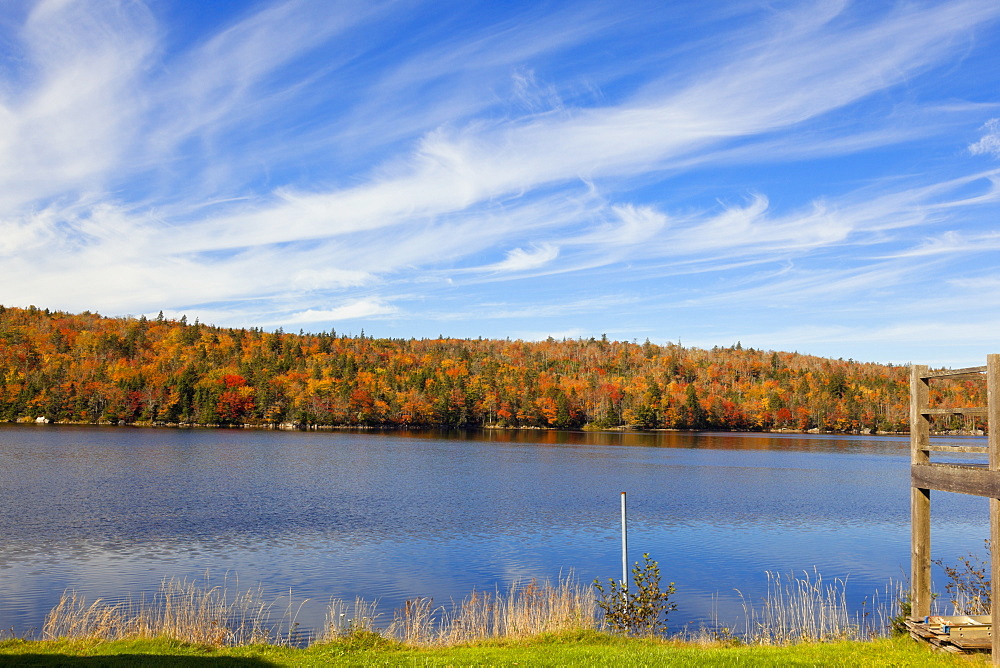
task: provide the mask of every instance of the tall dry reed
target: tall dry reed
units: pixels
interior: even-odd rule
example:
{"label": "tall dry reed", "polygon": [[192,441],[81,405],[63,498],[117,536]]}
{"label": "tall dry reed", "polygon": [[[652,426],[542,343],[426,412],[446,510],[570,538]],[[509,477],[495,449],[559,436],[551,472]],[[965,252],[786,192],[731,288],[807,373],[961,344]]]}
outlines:
{"label": "tall dry reed", "polygon": [[[216,645],[263,643],[300,645],[312,640],[329,641],[359,634],[377,634],[414,646],[441,646],[499,638],[521,638],[540,634],[603,628],[592,588],[578,583],[572,574],[555,582],[513,584],[505,591],[475,592],[452,606],[437,606],[427,597],[408,601],[387,625],[380,624],[376,603],[357,598],[352,605],[335,598],[328,607],[325,628],[314,637],[297,632],[296,611],[290,593],[284,611],[277,610],[277,599],[266,597],[260,587],[230,595],[228,584],[217,586],[176,579],[165,580],[153,596],[112,602],[99,599],[90,603],[74,592],[67,592],[45,619],[44,638],[95,638],[111,640],[144,637],[169,637],[188,642]],[[775,645],[813,641],[865,639],[886,635],[898,621],[906,593],[903,583],[893,582],[864,602],[861,612],[849,613],[846,597],[847,580],[837,579],[828,585],[815,569],[800,576],[767,572],[767,594],[757,606],[741,595],[746,628],[741,635],[719,625],[692,633],[686,630],[678,636],[689,641],[728,642]]]}
{"label": "tall dry reed", "polygon": [[526,585],[512,584],[506,592],[475,592],[465,599],[449,614],[444,616],[437,641],[448,645],[490,638],[510,638],[583,629],[593,629],[597,627],[595,602],[592,590],[589,586],[580,585],[572,575],[559,579],[555,585],[546,582],[539,584],[535,579]]}
{"label": "tall dry reed", "polygon": [[378,633],[377,622],[379,615],[377,611],[377,602],[370,602],[359,597],[354,600],[353,606],[349,605],[341,599],[334,598],[328,607],[324,632],[317,637],[321,641],[328,641],[337,639],[353,633]]}
{"label": "tall dry reed", "polygon": [[847,608],[847,579],[835,579],[832,584],[824,582],[822,576],[814,569],[812,573],[806,572],[799,576],[767,572],[767,594],[758,608],[742,596],[745,627],[742,641],[753,644],[780,645],[804,642],[839,640],[865,640],[889,635],[906,595],[903,584],[890,581],[883,592],[875,592],[871,599],[863,601],[862,610],[852,614]]}
{"label": "tall dry reed", "polygon": [[49,639],[60,638],[97,638],[111,640],[122,639],[133,636],[133,626],[130,622],[129,610],[132,602],[106,603],[102,598],[88,604],[85,599],[74,591],[66,591],[61,597],[58,603],[46,616],[43,627],[43,636]]}
{"label": "tall dry reed", "polygon": [[260,587],[231,594],[227,585],[217,586],[173,578],[162,581],[158,591],[151,597],[110,602],[100,599],[88,604],[83,597],[72,591],[66,592],[46,617],[42,634],[47,638],[95,638],[110,640],[134,638],[167,637],[183,641],[221,646],[260,643],[289,644],[294,640],[295,612],[291,603],[283,615],[274,613],[275,600],[267,598]]}
{"label": "tall dry reed", "polygon": [[[539,584],[535,579],[526,585],[514,583],[504,592],[475,592],[450,608],[434,605],[431,598],[419,598],[408,601],[396,614],[382,634],[410,645],[448,645],[493,638],[525,637],[545,633],[596,628],[595,604],[591,588],[580,585],[571,574],[560,578],[555,585],[546,582]],[[334,600],[328,613],[325,638],[331,639],[359,631],[374,631],[376,615],[374,605],[360,600],[355,601],[353,611],[342,601]]]}

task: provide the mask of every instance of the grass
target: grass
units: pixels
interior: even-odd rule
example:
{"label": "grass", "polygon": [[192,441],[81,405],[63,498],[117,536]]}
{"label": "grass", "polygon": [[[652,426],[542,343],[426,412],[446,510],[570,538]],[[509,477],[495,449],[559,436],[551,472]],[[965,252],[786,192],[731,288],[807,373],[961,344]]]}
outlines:
{"label": "grass", "polygon": [[515,582],[506,592],[474,592],[450,611],[443,608],[434,609],[431,599],[418,599],[407,603],[401,611],[397,611],[393,622],[386,631],[386,635],[409,645],[452,645],[499,638],[522,638],[582,629],[591,630],[598,628],[593,594],[590,587],[580,586],[571,574],[558,580],[555,586],[547,582],[540,584],[534,579],[524,587]]}
{"label": "grass", "polygon": [[[99,600],[89,603],[74,592],[66,592],[45,619],[42,636],[47,639],[96,639],[108,641],[167,637],[185,642],[219,647],[255,644],[300,645],[315,639],[297,631],[294,606],[289,605],[281,615],[276,614],[276,603],[259,588],[245,592],[232,591],[226,586],[200,585],[192,581],[171,579],[163,582],[154,597],[111,602]],[[377,629],[377,605],[357,598],[352,606],[336,598],[329,605],[325,627],[318,635],[319,642],[328,642],[346,637],[381,636],[414,646],[453,645],[486,639],[519,638],[571,630],[598,628],[591,588],[579,585],[571,574],[554,584],[533,581],[523,586],[516,583],[504,592],[475,592],[451,608],[435,607],[431,599],[423,598],[408,601],[385,629]]]}
{"label": "grass", "polygon": [[[98,600],[91,604],[69,591],[46,619],[42,640],[13,639],[0,641],[0,665],[160,666],[409,666],[524,665],[681,666],[962,666],[987,665],[983,658],[937,654],[908,638],[885,638],[892,609],[883,604],[879,615],[848,615],[844,580],[825,583],[817,573],[783,577],[768,573],[768,593],[758,607],[746,602],[747,632],[738,638],[725,630],[711,629],[670,639],[658,637],[632,638],[602,630],[592,589],[578,584],[571,575],[552,584],[533,581],[504,591],[476,592],[451,607],[435,606],[429,598],[409,601],[384,628],[378,628],[376,605],[359,599],[350,605],[338,600],[331,602],[325,626],[307,647],[296,631],[294,607],[289,603],[283,611],[259,589],[243,592],[180,580],[165,580],[154,596],[112,603]],[[897,603],[903,594],[886,589],[886,602]]]}
{"label": "grass", "polygon": [[650,638],[628,638],[592,631],[575,631],[517,640],[496,640],[446,647],[412,648],[381,637],[344,638],[335,642],[317,643],[305,649],[272,645],[247,645],[236,647],[218,647],[161,639],[118,641],[78,640],[33,641],[9,640],[0,642],[0,665],[131,666],[239,666],[248,668],[270,666],[526,666],[604,665],[609,666],[912,666],[943,667],[987,665],[981,657],[960,657],[937,653],[906,638],[797,644],[783,647],[746,645],[740,646],[702,645]]}
{"label": "grass", "polygon": [[66,592],[46,617],[43,629],[43,638],[98,639],[110,641],[143,638],[171,638],[182,642],[219,646],[233,646],[251,644],[292,644],[295,638],[296,627],[292,605],[280,616],[274,611],[276,599],[268,599],[261,588],[240,591],[238,581],[234,583],[235,593],[229,589],[228,579],[220,586],[211,586],[206,577],[205,585],[184,579],[166,579],[152,597],[110,602],[99,599],[90,603],[73,591]]}

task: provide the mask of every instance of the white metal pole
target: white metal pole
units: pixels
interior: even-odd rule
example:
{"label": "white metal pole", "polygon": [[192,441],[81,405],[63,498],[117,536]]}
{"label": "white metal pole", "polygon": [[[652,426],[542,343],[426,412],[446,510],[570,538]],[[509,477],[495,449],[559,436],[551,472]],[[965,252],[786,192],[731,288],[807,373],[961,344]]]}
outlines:
{"label": "white metal pole", "polygon": [[621,492],[621,524],[622,546],[622,587],[626,592],[628,588],[628,573],[627,550],[627,536],[626,513],[626,492]]}

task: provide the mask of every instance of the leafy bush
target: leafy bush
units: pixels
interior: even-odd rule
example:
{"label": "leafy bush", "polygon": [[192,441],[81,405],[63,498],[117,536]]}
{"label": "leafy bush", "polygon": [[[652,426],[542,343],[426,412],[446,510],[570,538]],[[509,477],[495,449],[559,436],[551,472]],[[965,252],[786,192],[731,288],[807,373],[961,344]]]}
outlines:
{"label": "leafy bush", "polygon": [[675,588],[672,582],[663,590],[660,585],[660,573],[658,563],[645,552],[642,566],[637,561],[632,569],[632,586],[609,578],[607,588],[596,578],[593,584],[598,594],[597,604],[604,614],[605,621],[612,631],[629,635],[652,635],[665,633],[667,629],[666,622],[667,614],[677,609],[676,603],[669,602],[669,597],[675,593]]}
{"label": "leafy bush", "polygon": [[[991,592],[990,563],[982,561],[977,555],[970,554],[958,559],[959,565],[949,565],[939,559],[933,562],[943,569],[949,581],[945,587],[954,609],[954,614],[977,615],[989,615],[991,608]],[[990,540],[986,539],[985,546],[987,553],[991,553]]]}

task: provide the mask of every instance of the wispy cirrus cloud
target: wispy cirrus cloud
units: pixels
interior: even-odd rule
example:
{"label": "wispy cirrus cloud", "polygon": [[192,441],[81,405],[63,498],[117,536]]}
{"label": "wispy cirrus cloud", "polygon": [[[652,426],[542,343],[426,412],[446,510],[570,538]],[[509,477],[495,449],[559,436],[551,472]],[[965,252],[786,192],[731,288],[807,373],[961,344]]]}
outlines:
{"label": "wispy cirrus cloud", "polygon": [[[0,274],[5,302],[128,313],[185,308],[228,324],[297,324],[389,318],[415,335],[471,305],[523,300],[555,320],[551,331],[586,331],[602,318],[649,331],[676,327],[667,314],[639,324],[641,305],[800,304],[820,298],[847,312],[855,295],[925,284],[915,267],[928,259],[953,270],[962,250],[995,251],[987,212],[996,211],[998,175],[971,167],[977,156],[996,157],[996,101],[980,84],[1000,14],[997,3],[975,0],[899,4],[791,2],[766,13],[747,5],[714,10],[682,2],[638,13],[603,2],[456,8],[430,19],[438,7],[412,3],[288,0],[258,3],[187,35],[158,4],[23,2],[0,23],[11,66],[0,75]],[[614,294],[583,323],[580,312],[551,310],[561,293],[569,304]],[[530,307],[508,310],[507,331],[529,332]],[[966,80],[953,74],[970,63],[981,69]],[[669,45],[649,38],[670,34]]]}
{"label": "wispy cirrus cloud", "polygon": [[507,252],[506,258],[500,262],[492,265],[492,269],[497,272],[522,271],[540,268],[548,264],[558,257],[559,249],[551,244],[542,244],[528,250],[517,248]]}

